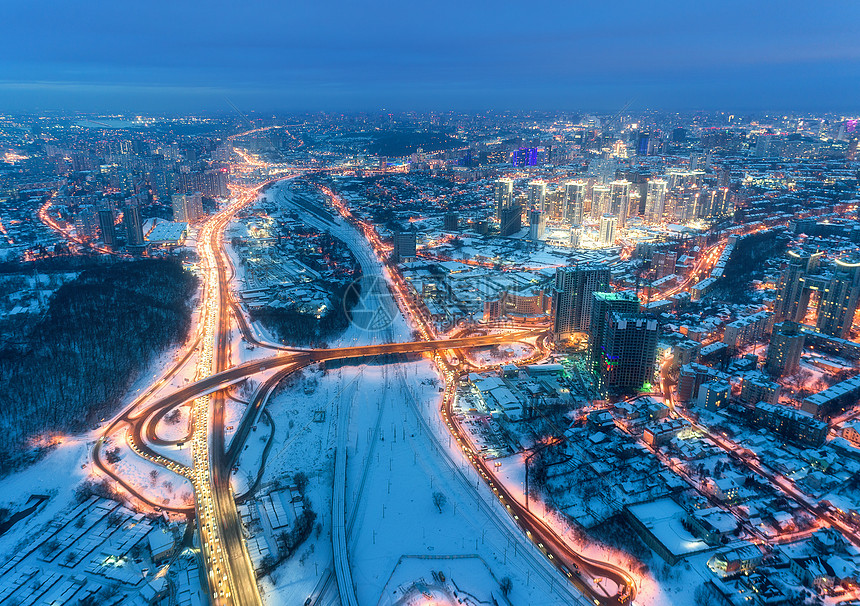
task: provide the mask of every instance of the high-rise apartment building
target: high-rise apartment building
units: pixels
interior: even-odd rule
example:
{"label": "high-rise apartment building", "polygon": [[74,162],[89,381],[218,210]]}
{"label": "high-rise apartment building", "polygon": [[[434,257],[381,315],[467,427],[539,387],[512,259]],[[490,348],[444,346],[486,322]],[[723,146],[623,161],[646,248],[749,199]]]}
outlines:
{"label": "high-rise apartment building", "polygon": [[563,188],[555,188],[553,189],[548,187],[545,196],[544,213],[548,218],[561,219],[564,211],[564,192]]}
{"label": "high-rise apartment building", "polygon": [[677,253],[673,251],[657,251],[652,254],[651,265],[655,272],[655,278],[658,279],[674,274],[676,269],[677,257]]}
{"label": "high-rise apartment building", "polygon": [[546,183],[543,181],[538,180],[529,182],[528,187],[528,206],[529,210],[537,210],[541,212],[545,212],[546,192]]}
{"label": "high-rise apartment building", "polygon": [[199,190],[186,195],[186,213],[189,218],[189,222],[197,221],[203,214],[202,198],[203,194]]}
{"label": "high-rise apartment building", "polygon": [[444,231],[457,231],[459,228],[459,217],[458,213],[451,211],[444,214]]}
{"label": "high-rise apartment building", "polygon": [[600,265],[592,264],[564,267],[556,269],[555,284],[553,292],[553,330],[556,338],[561,338],[575,332],[585,331],[589,328],[593,301],[592,295],[596,292],[605,292],[609,290],[611,274],[609,269]]}
{"label": "high-rise apartment building", "polygon": [[393,246],[393,258],[396,263],[407,259],[415,259],[417,250],[417,239],[415,230],[407,230],[403,231],[395,231],[392,236]]}
{"label": "high-rise apartment building", "polygon": [[515,203],[507,208],[502,209],[500,217],[500,236],[509,236],[519,232],[522,226],[522,208],[519,203]]}
{"label": "high-rise apartment building", "polygon": [[700,187],[706,172],[699,170],[693,170],[673,169],[666,172],[666,180],[668,183],[668,190],[674,190],[683,187],[692,187],[690,186]]}
{"label": "high-rise apartment building", "polygon": [[655,224],[660,223],[663,217],[665,210],[665,201],[668,183],[662,179],[650,179],[647,184],[645,207],[645,219],[648,223]]}
{"label": "high-rise apartment building", "polygon": [[634,292],[630,291],[616,292],[602,292],[596,291],[591,293],[591,306],[588,326],[589,350],[589,363],[593,374],[599,374],[599,368],[603,358],[601,351],[605,329],[608,324],[610,313],[617,312],[624,314],[634,314],[639,312],[640,303]]}
{"label": "high-rise apartment building", "polygon": [[823,292],[820,292],[817,321],[817,329],[824,334],[841,338],[848,338],[860,296],[860,263],[851,263],[837,259],[832,277],[826,282]]}
{"label": "high-rise apartment building", "polygon": [[175,222],[187,222],[186,214],[185,199],[184,194],[173,194],[172,198],[173,220]]}
{"label": "high-rise apartment building", "polygon": [[652,152],[653,146],[653,141],[649,132],[641,132],[637,134],[635,154],[641,156],[647,156]]}
{"label": "high-rise apartment building", "polygon": [[629,212],[630,196],[630,182],[625,180],[617,180],[610,183],[610,201],[611,207],[610,214],[614,215],[617,219],[617,226],[622,229],[626,227],[626,223]]}
{"label": "high-rise apartment building", "polygon": [[78,237],[88,241],[97,239],[99,232],[99,216],[97,210],[92,206],[84,206],[79,211],[75,217],[75,228]]}
{"label": "high-rise apartment building", "polygon": [[839,260],[835,260],[831,271],[821,271],[819,267],[823,252],[814,253],[789,251],[787,262],[782,271],[777,286],[777,294],[774,306],[774,314],[777,320],[787,320],[803,323],[812,323],[812,319],[806,319],[813,296],[817,297],[817,307],[815,321],[817,329],[822,333],[833,337],[846,338],[849,334],[854,316],[860,301],[860,264]]}
{"label": "high-rise apartment building", "polygon": [[616,226],[618,219],[610,214],[605,214],[600,218],[599,231],[599,245],[605,247],[610,247],[614,245],[616,236]]}
{"label": "high-rise apartment building", "polygon": [[777,294],[774,306],[774,313],[776,321],[787,320],[802,322],[806,313],[811,293],[808,283],[808,279],[818,267],[823,252],[809,253],[800,253],[789,250],[787,263],[781,273],[777,286]]}
{"label": "high-rise apartment building", "polygon": [[699,204],[700,209],[699,216],[703,218],[721,218],[729,215],[731,209],[729,189],[724,187],[703,190],[700,195]]}
{"label": "high-rise apartment building", "polygon": [[126,241],[128,246],[142,246],[144,243],[143,224],[139,206],[132,204],[128,204],[123,211],[123,224],[125,231]]}
{"label": "high-rise apartment building", "polygon": [[667,205],[671,207],[666,212],[674,221],[685,223],[693,220],[699,217],[701,209],[700,202],[701,189],[697,186],[682,186],[672,190],[667,196]]}
{"label": "high-rise apartment building", "polygon": [[771,376],[779,377],[792,374],[798,371],[805,341],[805,335],[800,329],[800,324],[788,321],[773,325],[773,331],[767,353],[766,364],[766,369]]}
{"label": "high-rise apartment building", "polygon": [[605,214],[611,214],[610,191],[610,187],[607,185],[594,185],[592,188],[592,203],[591,214],[592,218],[596,220]]}
{"label": "high-rise apartment building", "polygon": [[598,361],[597,368],[598,385],[601,390],[607,389],[615,391],[634,392],[644,389],[654,380],[658,330],[658,321],[652,316],[639,313],[627,313],[614,311],[607,314],[603,331],[602,340],[597,352]]}
{"label": "high-rise apartment building", "polygon": [[228,182],[228,169],[224,168],[216,168],[203,171],[180,171],[176,185],[178,190],[184,193],[198,191],[203,195],[214,198],[219,197],[226,197],[229,195]]}
{"label": "high-rise apartment building", "polygon": [[502,211],[503,210],[512,206],[513,202],[513,179],[501,178],[496,180],[495,185],[494,195],[496,215],[496,219],[501,221]]}
{"label": "high-rise apartment building", "polygon": [[99,224],[101,235],[101,239],[104,244],[110,248],[116,248],[117,242],[113,211],[109,209],[100,209],[98,212]]}
{"label": "high-rise apartment building", "polygon": [[173,218],[174,222],[183,222],[192,223],[202,216],[203,212],[202,205],[202,192],[194,192],[187,194],[175,194],[172,196]]}
{"label": "high-rise apartment building", "polygon": [[546,224],[546,213],[536,210],[531,210],[529,213],[529,219],[530,239],[533,241],[538,241],[544,239]]}
{"label": "high-rise apartment building", "polygon": [[564,209],[563,213],[564,219],[572,225],[581,225],[583,218],[583,213],[586,189],[586,182],[582,181],[568,181],[564,187]]}
{"label": "high-rise apartment building", "polygon": [[628,200],[628,206],[625,221],[625,227],[631,218],[638,217],[640,214],[640,209],[642,201],[642,196],[638,188],[635,187],[631,189]]}

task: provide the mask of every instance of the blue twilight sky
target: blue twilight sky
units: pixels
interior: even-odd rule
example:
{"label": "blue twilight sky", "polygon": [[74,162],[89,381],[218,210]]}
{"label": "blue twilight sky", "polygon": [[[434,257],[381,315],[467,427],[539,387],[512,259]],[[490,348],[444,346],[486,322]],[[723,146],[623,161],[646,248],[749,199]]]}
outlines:
{"label": "blue twilight sky", "polygon": [[633,98],[631,109],[821,110],[856,111],[860,97],[860,2],[856,0],[637,1],[439,0],[435,2],[315,0],[296,1],[100,0],[6,0],[0,7],[0,110],[63,109],[103,111],[230,110],[226,98],[246,110],[503,109],[578,109],[614,111]]}

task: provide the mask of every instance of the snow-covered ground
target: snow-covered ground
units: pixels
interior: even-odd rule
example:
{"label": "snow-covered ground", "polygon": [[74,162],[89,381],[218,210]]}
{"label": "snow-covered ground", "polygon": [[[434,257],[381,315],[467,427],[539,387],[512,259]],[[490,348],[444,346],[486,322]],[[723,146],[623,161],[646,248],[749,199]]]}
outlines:
{"label": "snow-covered ground", "polygon": [[[326,371],[308,369],[267,406],[276,424],[275,440],[264,475],[264,485],[278,478],[287,479],[300,470],[310,477],[308,493],[323,529],[319,537],[314,533],[304,546],[262,583],[266,604],[300,604],[309,596],[326,596],[329,603],[339,603],[331,590],[331,547],[331,494],[333,451],[338,444],[347,450],[347,467],[345,521],[349,547],[347,555],[359,603],[376,603],[403,556],[431,556],[444,558],[446,569],[457,578],[456,556],[475,556],[487,564],[489,574],[473,578],[467,573],[458,577],[459,586],[476,595],[502,595],[489,579],[512,578],[512,604],[576,604],[583,600],[576,590],[566,583],[518,529],[473,470],[463,461],[461,452],[449,443],[449,436],[439,417],[440,392],[437,373],[427,358],[418,361],[381,364],[372,360],[357,366],[334,367]],[[346,242],[363,267],[365,277],[386,275],[362,236],[339,219],[334,228],[312,217],[307,222],[316,222]],[[398,312],[386,330],[374,332],[352,325],[337,341],[340,345],[411,339],[411,328]],[[337,437],[335,415],[350,415],[345,434]],[[434,503],[434,493],[445,495],[441,510]],[[394,305],[390,299],[369,301],[368,305]],[[290,194],[276,192],[289,204]]]}
{"label": "snow-covered ground", "polygon": [[[295,604],[314,594],[330,566],[332,451],[334,446],[333,415],[350,414],[350,423],[345,442],[348,454],[346,519],[349,539],[349,557],[359,603],[378,603],[382,589],[403,556],[429,556],[445,558],[446,570],[458,561],[447,558],[475,555],[484,560],[496,580],[508,576],[515,582],[511,598],[513,604],[577,604],[578,593],[564,582],[513,524],[471,468],[448,459],[463,456],[453,445],[449,450],[442,426],[432,418],[438,414],[439,391],[434,380],[436,374],[428,360],[398,364],[350,366],[327,371],[311,370],[268,404],[276,424],[276,442],[267,464],[264,484],[278,477],[287,478],[302,470],[310,477],[310,499],[324,529],[319,538],[313,538],[263,582],[267,604]],[[457,585],[477,595],[499,594],[497,587],[486,587],[486,579],[471,588],[464,574]],[[446,496],[441,514],[437,509],[432,496],[438,491]],[[314,422],[314,412],[326,411],[325,422]],[[316,383],[315,393],[307,394],[305,388],[310,380]]]}
{"label": "snow-covered ground", "polygon": [[178,411],[177,415],[174,419],[172,412],[162,417],[156,427],[156,434],[158,438],[165,440],[180,440],[185,438],[189,434],[191,419],[191,402],[176,407],[172,410]]}
{"label": "snow-covered ground", "polygon": [[[126,430],[122,429],[106,439],[103,448],[105,452],[114,446],[119,448],[119,460],[112,464],[108,463],[109,467],[130,486],[140,493],[156,503],[160,503],[167,507],[187,507],[193,504],[193,490],[190,480],[177,474],[172,471],[136,455],[126,444]],[[187,447],[185,451],[191,451]]]}
{"label": "snow-covered ground", "polygon": [[[274,424],[261,423],[250,438],[234,479],[239,490],[248,486],[261,465],[265,465],[257,497],[282,491],[300,471],[310,478],[305,495],[316,514],[319,528],[292,556],[261,581],[265,604],[302,604],[308,596],[323,597],[322,603],[339,604],[332,568],[332,522],[339,512],[344,518],[348,549],[346,555],[360,604],[380,603],[382,590],[393,582],[401,589],[420,582],[432,570],[442,570],[465,591],[483,599],[491,595],[504,604],[497,582],[506,576],[512,580],[511,604],[579,604],[585,601],[528,540],[465,460],[439,417],[439,378],[429,358],[413,361],[365,360],[363,364],[308,368],[287,380],[266,406]],[[92,472],[87,460],[95,433],[65,440],[41,462],[0,482],[14,511],[22,508],[30,494],[47,494],[51,499],[0,538],[0,555],[7,554],[21,540],[71,506],[75,487]],[[275,197],[284,208],[297,211],[311,225],[345,241],[362,267],[365,280],[378,280],[376,286],[364,290],[361,305],[372,312],[381,311],[389,321],[372,329],[353,323],[332,345],[353,345],[411,340],[412,328],[386,293],[387,270],[381,265],[363,236],[339,217],[330,225],[291,203],[290,182],[277,185],[266,195]],[[117,466],[144,491],[152,488],[151,465],[127,451]],[[346,451],[345,511],[332,511],[334,449]],[[145,390],[182,351],[177,349],[163,355],[132,387],[124,407]],[[273,354],[270,349],[247,349],[233,328],[231,363]],[[160,468],[155,482],[160,493],[165,480],[172,483],[171,499],[185,500],[185,479]],[[193,355],[182,371],[161,386],[161,394],[193,380],[197,357]],[[681,597],[644,585],[641,595],[651,604],[685,604]],[[278,540],[256,528],[253,535],[276,553]],[[243,406],[228,404],[227,425],[237,426]],[[439,565],[413,567],[412,563],[428,556]],[[619,553],[585,552],[621,561]],[[174,431],[165,427],[161,437],[170,439]],[[262,341],[271,339],[263,332],[257,332]]]}
{"label": "snow-covered ground", "polygon": [[0,556],[7,556],[17,543],[69,507],[74,498],[74,492],[79,483],[90,477],[90,470],[87,464],[92,444],[88,436],[67,437],[49,454],[34,465],[5,477],[0,484],[2,491],[0,506],[15,512],[25,508],[25,504],[31,495],[36,494],[46,495],[50,497],[35,513],[20,521],[0,537]]}
{"label": "snow-covered ground", "polygon": [[482,366],[487,366],[502,363],[517,363],[520,359],[525,358],[534,353],[535,348],[531,344],[520,342],[516,342],[495,347],[490,347],[474,348],[469,351],[468,356],[471,361]]}
{"label": "snow-covered ground", "polygon": [[[14,512],[20,509],[31,494],[44,494],[50,497],[35,513],[16,524],[13,528],[0,537],[0,556],[12,545],[21,532],[30,532],[34,528],[46,523],[61,511],[68,508],[78,484],[87,479],[99,480],[103,478],[92,465],[91,456],[92,447],[101,434],[100,428],[78,435],[61,437],[61,443],[39,462],[27,468],[0,479],[0,507],[5,507]],[[121,403],[118,411],[125,409],[186,350],[182,346],[169,349],[152,361],[148,369],[138,377]],[[160,392],[171,385],[185,384],[183,373],[179,373],[173,380],[162,385]],[[106,418],[101,427],[110,420]]]}
{"label": "snow-covered ground", "polygon": [[254,485],[265,454],[267,444],[273,439],[274,428],[270,425],[268,416],[263,415],[254,430],[250,432],[237,462],[238,471],[231,476],[231,484],[236,495],[242,495],[248,492]]}

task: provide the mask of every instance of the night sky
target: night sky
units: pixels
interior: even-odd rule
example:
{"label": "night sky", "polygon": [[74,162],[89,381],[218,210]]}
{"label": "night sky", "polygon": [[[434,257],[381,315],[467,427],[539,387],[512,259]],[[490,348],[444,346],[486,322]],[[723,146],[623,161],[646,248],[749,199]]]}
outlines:
{"label": "night sky", "polygon": [[809,110],[857,111],[860,102],[860,4],[857,0],[799,1],[590,2],[525,0],[514,2],[471,0],[427,2],[350,1],[138,1],[17,0],[4,2],[0,11],[0,111],[55,109],[102,111],[230,111],[229,101],[242,109],[294,111],[542,109],[613,111],[632,100],[631,109],[760,111]]}

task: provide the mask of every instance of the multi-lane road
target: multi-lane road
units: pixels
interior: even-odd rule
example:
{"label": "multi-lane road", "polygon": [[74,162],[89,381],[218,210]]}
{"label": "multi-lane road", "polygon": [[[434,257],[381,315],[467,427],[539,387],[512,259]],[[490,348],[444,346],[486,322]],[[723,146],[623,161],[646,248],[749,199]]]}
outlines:
{"label": "multi-lane road", "polygon": [[[355,359],[382,355],[431,352],[447,383],[441,407],[441,418],[467,459],[506,512],[543,554],[581,593],[600,606],[629,604],[636,595],[636,584],[628,572],[608,562],[595,561],[575,552],[543,518],[527,508],[494,474],[493,468],[474,452],[468,433],[460,424],[452,408],[459,374],[447,361],[452,355],[466,361],[466,351],[476,347],[540,337],[547,329],[537,327],[492,334],[439,339],[396,272],[379,271],[388,278],[400,311],[418,326],[419,341],[309,350],[296,349],[258,340],[228,288],[233,268],[223,248],[223,231],[236,212],[253,201],[267,182],[254,187],[231,186],[237,199],[202,225],[197,238],[203,289],[197,329],[177,361],[135,401],[108,424],[93,449],[94,464],[140,500],[158,508],[165,508],[138,491],[101,459],[104,440],[125,428],[125,439],[133,452],[190,480],[195,496],[194,507],[175,507],[172,511],[196,516],[202,556],[208,580],[210,601],[217,605],[261,605],[255,573],[246,548],[230,482],[231,470],[262,405],[281,378],[309,364],[328,360]],[[860,545],[860,538],[834,515],[805,499],[788,480],[780,477],[750,454],[738,450],[732,443],[711,435],[729,454],[844,532]],[[254,395],[228,449],[224,437],[225,389],[262,372],[268,376]],[[158,424],[170,410],[193,401],[192,423],[186,436],[168,441],[157,435]],[[722,240],[701,254],[693,271],[686,279],[661,293],[664,297],[689,289],[696,281],[710,273],[726,243]],[[371,257],[378,266],[389,248],[378,237],[372,225],[355,220],[334,193],[324,189],[335,207],[367,240],[372,249]],[[245,340],[276,352],[272,356],[235,365],[230,358],[232,329],[235,323]],[[88,246],[51,215],[51,198],[39,210],[39,219],[75,245]],[[168,458],[165,447],[179,442],[191,444],[191,465]],[[194,363],[194,381],[168,392],[171,379]],[[269,164],[239,152],[248,167],[265,169]],[[662,389],[670,400],[671,391],[664,363]],[[233,135],[230,140],[272,128],[267,127]],[[343,569],[338,576],[341,586],[349,582]]]}
{"label": "multi-lane road", "polygon": [[[547,329],[539,326],[499,333],[439,339],[407,295],[405,285],[393,273],[392,291],[402,311],[418,325],[423,340],[311,350],[292,349],[258,341],[229,292],[230,262],[222,247],[223,231],[236,212],[254,199],[262,186],[241,189],[236,201],[204,223],[197,238],[203,288],[198,329],[188,350],[166,374],[105,428],[105,437],[127,425],[127,442],[137,454],[190,480],[194,490],[195,508],[175,508],[179,512],[196,515],[203,561],[207,573],[210,600],[212,604],[251,606],[261,603],[255,573],[246,548],[230,482],[231,468],[262,403],[278,380],[297,369],[312,363],[330,360],[366,358],[389,354],[461,352],[477,347],[541,337]],[[574,552],[547,523],[528,511],[493,478],[491,469],[466,447],[463,451],[517,524],[527,533],[547,558],[584,594],[599,605],[627,603],[635,594],[635,585],[628,574],[614,565],[591,560]],[[167,411],[193,400],[191,431],[179,441],[190,441],[193,461],[190,466],[171,459],[152,447],[177,442],[159,438],[155,429]],[[224,437],[224,389],[260,372],[272,374],[257,392],[228,449]],[[231,331],[234,319],[245,339],[276,351],[272,356],[234,365],[230,361]],[[436,357],[449,382],[443,409],[444,420],[455,437],[465,445],[467,437],[450,411],[453,376],[440,354]],[[196,352],[195,380],[163,396],[155,398],[174,375],[190,362]],[[95,464],[137,497],[157,508],[101,460],[101,439],[93,450]],[[603,591],[593,581],[601,578],[613,580],[618,589],[615,593]],[[368,238],[377,254],[382,244],[371,233]]]}

